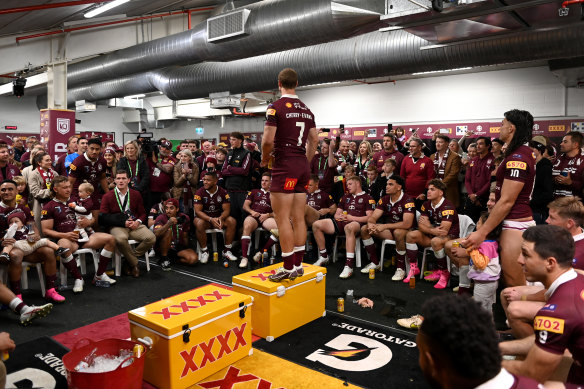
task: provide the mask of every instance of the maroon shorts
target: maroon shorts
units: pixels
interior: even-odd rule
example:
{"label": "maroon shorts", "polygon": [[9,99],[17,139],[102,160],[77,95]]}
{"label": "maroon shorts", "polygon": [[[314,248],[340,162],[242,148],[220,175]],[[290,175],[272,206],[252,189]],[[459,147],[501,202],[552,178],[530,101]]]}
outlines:
{"label": "maroon shorts", "polygon": [[272,170],[272,181],[270,191],[272,192],[285,193],[307,193],[307,187],[310,176],[310,171],[307,159],[305,158],[288,158],[283,161],[276,161]]}

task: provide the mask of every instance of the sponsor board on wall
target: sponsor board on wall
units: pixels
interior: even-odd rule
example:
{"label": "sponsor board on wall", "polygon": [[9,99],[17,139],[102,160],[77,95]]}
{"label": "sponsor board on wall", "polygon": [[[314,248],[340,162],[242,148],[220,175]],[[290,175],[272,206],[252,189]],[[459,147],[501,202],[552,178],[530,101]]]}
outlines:
{"label": "sponsor board on wall", "polygon": [[570,126],[570,130],[573,131],[584,132],[584,122],[571,122]]}

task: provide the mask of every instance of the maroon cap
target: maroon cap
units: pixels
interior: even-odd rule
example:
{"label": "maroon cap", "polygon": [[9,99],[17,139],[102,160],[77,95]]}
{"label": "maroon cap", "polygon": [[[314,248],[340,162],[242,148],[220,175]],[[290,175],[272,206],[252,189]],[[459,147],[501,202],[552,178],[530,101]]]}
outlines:
{"label": "maroon cap", "polygon": [[179,201],[177,199],[173,198],[172,198],[165,201],[165,205],[167,204],[171,204],[175,206],[175,208],[179,209]]}

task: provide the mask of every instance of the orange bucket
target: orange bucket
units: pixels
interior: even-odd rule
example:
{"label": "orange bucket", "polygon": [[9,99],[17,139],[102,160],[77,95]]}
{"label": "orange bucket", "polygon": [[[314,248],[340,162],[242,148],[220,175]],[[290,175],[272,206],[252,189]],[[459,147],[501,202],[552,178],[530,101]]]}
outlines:
{"label": "orange bucket", "polygon": [[[134,359],[133,363],[125,367],[121,367],[123,363],[116,369],[112,371],[101,373],[92,373],[75,371],[75,367],[89,355],[93,352],[96,357],[104,354],[117,355],[121,349],[133,350],[135,345],[140,345],[145,346],[141,343],[127,340],[115,339],[105,339],[100,341],[94,342],[88,339],[81,339],[74,347],[71,351],[63,356],[62,360],[67,372],[67,380],[69,389],[121,388],[128,389],[141,389],[143,384],[144,356],[148,351],[148,347],[144,347],[144,351],[140,357],[129,357]],[[79,345],[85,342],[89,343],[83,347]]]}

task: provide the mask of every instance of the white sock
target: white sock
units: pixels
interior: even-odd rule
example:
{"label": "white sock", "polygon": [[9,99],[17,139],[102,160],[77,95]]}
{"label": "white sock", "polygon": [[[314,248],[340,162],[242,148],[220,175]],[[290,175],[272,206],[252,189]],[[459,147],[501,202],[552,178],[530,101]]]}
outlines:
{"label": "white sock", "polygon": [[438,251],[434,251],[433,249],[434,254],[437,259],[440,259],[445,257],[445,251],[446,250],[442,249]]}

